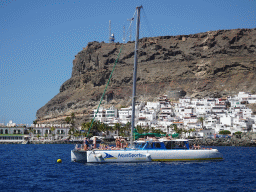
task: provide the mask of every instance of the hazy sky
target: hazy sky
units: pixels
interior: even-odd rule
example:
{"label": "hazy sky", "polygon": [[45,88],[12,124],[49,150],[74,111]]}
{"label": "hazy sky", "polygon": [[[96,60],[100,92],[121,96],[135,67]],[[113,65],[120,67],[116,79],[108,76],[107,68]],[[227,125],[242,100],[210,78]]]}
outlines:
{"label": "hazy sky", "polygon": [[[31,124],[36,117],[36,111],[45,104],[58,93],[61,85],[63,83],[71,77],[72,66],[72,62],[76,54],[91,41],[108,42],[109,26],[109,19],[112,23],[112,31],[115,35],[117,41],[122,42],[123,32],[123,25],[127,30],[129,23],[128,19],[132,18],[136,6],[143,5],[141,20],[141,30],[140,37],[151,36],[163,36],[168,35],[191,34],[195,33],[221,29],[252,28],[256,27],[255,19],[256,1],[252,0],[153,0],[79,0],[0,0],[0,123],[12,120],[16,123],[20,123]],[[133,30],[136,27],[133,23]],[[134,41],[134,32],[132,38]]]}

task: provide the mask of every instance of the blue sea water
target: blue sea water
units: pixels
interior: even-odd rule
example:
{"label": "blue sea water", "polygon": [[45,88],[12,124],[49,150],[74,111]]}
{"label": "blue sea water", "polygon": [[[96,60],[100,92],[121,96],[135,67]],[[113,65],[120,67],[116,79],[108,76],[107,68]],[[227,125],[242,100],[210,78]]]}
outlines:
{"label": "blue sea water", "polygon": [[[70,150],[74,148],[74,145],[53,145],[0,145],[0,168],[0,191],[77,191],[162,191],[223,191],[256,191],[256,148],[236,147],[216,147],[224,156],[224,161],[182,162],[159,162],[145,163],[103,164],[84,164],[71,162],[70,157]],[[62,163],[57,163],[57,159],[62,159]]]}

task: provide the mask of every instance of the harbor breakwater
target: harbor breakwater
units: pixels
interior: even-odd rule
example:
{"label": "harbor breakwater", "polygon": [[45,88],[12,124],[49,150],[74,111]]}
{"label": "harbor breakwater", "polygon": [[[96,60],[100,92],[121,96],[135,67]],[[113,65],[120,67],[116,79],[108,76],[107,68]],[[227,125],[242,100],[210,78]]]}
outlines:
{"label": "harbor breakwater", "polygon": [[29,141],[26,143],[25,143],[22,141],[14,141],[8,142],[10,141],[6,142],[0,142],[0,144],[82,144],[82,141],[70,141],[66,140],[68,141],[59,140],[55,140],[53,141]]}
{"label": "harbor breakwater", "polygon": [[210,138],[194,139],[190,141],[191,146],[192,145],[197,144],[195,145],[206,146],[235,146],[252,147],[256,147],[256,134],[254,133],[243,133],[240,135],[233,135],[232,137],[228,138]]}
{"label": "harbor breakwater", "polygon": [[[189,141],[190,145],[194,145],[207,146],[231,146],[256,147],[256,133],[243,133],[240,135],[233,135],[232,137],[228,138],[201,138],[189,139]],[[22,141],[2,142],[0,144],[82,144],[82,141],[78,141],[60,140],[55,140],[53,141],[29,141],[26,143],[22,142]],[[104,143],[108,145],[115,145],[114,141],[103,140],[103,144]]]}
{"label": "harbor breakwater", "polygon": [[206,146],[233,146],[250,147],[256,147],[256,141],[250,140],[235,139],[231,138],[217,138],[215,139],[195,139],[190,141],[191,146],[192,145],[197,144],[195,145]]}
{"label": "harbor breakwater", "polygon": [[[232,146],[251,147],[256,147],[256,141],[254,140],[239,139],[229,138],[220,138],[212,139],[206,138],[208,139],[193,139],[189,141],[190,145],[194,145],[207,146]],[[42,141],[31,141],[26,144],[82,144],[82,141],[46,141],[48,142]],[[22,142],[1,142],[0,144],[22,144]],[[115,143],[113,142],[106,142],[106,144],[111,145],[115,145]]]}

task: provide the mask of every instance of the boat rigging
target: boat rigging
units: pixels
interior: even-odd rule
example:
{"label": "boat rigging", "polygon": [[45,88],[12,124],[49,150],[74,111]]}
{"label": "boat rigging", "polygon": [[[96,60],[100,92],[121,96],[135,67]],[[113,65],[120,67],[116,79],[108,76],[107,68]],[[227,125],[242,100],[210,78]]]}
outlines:
{"label": "boat rigging", "polygon": [[[106,148],[106,147],[97,149],[95,144],[93,149],[87,149],[88,145],[88,141],[86,144],[86,150],[81,147],[80,149],[76,147],[75,149],[71,150],[71,161],[90,162],[96,163],[115,162],[140,162],[163,161],[186,161],[209,160],[222,160],[222,154],[216,149],[200,149],[196,150],[190,148],[188,140],[182,140],[180,139],[172,140],[168,137],[160,139],[151,138],[143,139],[135,141],[133,139],[135,119],[135,112],[136,90],[137,66],[137,55],[139,39],[140,15],[141,6],[138,7],[136,7],[137,16],[136,35],[134,57],[133,85],[132,102],[131,134],[130,143],[130,147],[120,148]],[[115,67],[117,61],[121,52],[122,48],[121,47],[119,54],[112,71],[108,82],[100,102],[101,103]],[[98,113],[99,106],[97,110]],[[93,124],[94,118],[92,122]],[[90,131],[90,127],[88,132]]]}

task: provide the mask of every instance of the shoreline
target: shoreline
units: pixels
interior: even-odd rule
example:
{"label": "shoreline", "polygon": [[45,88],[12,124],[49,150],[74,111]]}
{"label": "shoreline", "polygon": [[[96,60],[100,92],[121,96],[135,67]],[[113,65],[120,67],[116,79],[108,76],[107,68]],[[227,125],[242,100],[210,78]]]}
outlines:
{"label": "shoreline", "polygon": [[[203,138],[201,139],[193,139],[189,140],[190,145],[194,145],[194,144],[202,146],[228,146],[247,147],[256,147],[256,141],[252,140],[241,139],[235,138],[219,138],[213,139],[207,138]],[[58,140],[60,141],[30,141],[26,144],[81,144],[84,142],[80,141],[64,141]],[[22,141],[18,141],[16,142],[0,142],[0,146],[2,144],[21,144],[24,142]],[[115,145],[115,142],[113,142],[103,141],[103,143],[110,145]]]}
{"label": "shoreline", "polygon": [[[57,141],[27,141],[29,142],[25,144],[82,144],[82,141],[64,141],[61,140]],[[0,146],[2,144],[24,144],[23,141],[13,141],[9,142],[0,142]]]}

